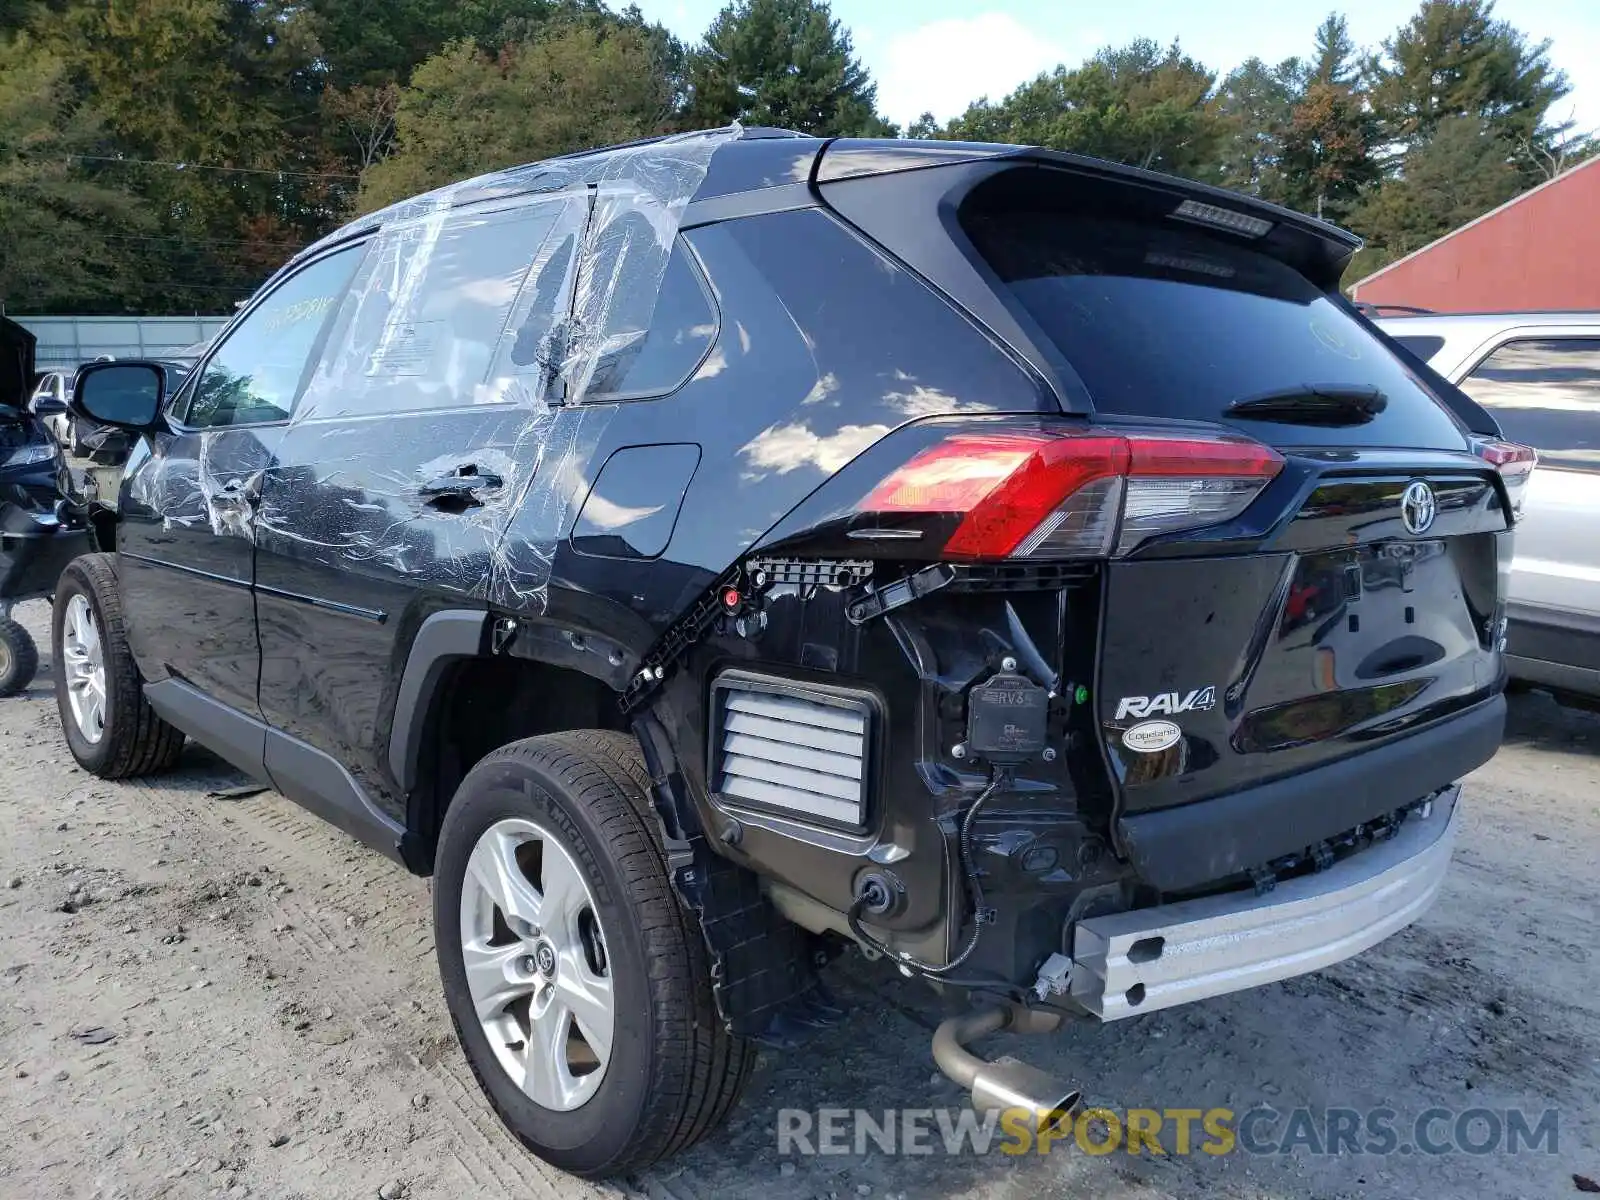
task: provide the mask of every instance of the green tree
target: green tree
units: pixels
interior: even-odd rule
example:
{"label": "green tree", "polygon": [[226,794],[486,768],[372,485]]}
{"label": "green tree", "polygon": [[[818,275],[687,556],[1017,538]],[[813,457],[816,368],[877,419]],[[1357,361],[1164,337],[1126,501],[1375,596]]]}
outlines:
{"label": "green tree", "polygon": [[1419,248],[1514,197],[1523,184],[1502,140],[1492,134],[1481,118],[1453,114],[1439,121],[1431,137],[1406,153],[1399,176],[1371,192],[1354,214],[1351,222],[1372,244],[1349,277],[1356,278]]}
{"label": "green tree", "polygon": [[1023,85],[997,104],[981,99],[948,125],[944,136],[1040,145],[1079,152],[1133,165],[1204,179],[1220,179],[1228,126],[1213,91],[1214,75],[1175,44],[1164,50],[1154,41],[1139,39],[1125,47],[1102,50],[1081,67],[1071,70],[1061,66]]}
{"label": "green tree", "polygon": [[295,18],[305,23],[316,40],[327,81],[336,88],[375,87],[406,82],[416,67],[451,43],[468,39],[492,54],[509,44],[533,39],[552,20],[610,16],[601,0],[308,0]]}
{"label": "green tree", "polygon": [[659,60],[656,45],[646,31],[632,25],[567,24],[532,42],[510,45],[491,57],[467,41],[457,42],[420,65],[398,101],[396,151],[367,170],[362,177],[360,206],[368,210],[433,187],[492,169],[663,132],[672,120],[673,83]]}
{"label": "green tree", "polygon": [[1309,64],[1308,84],[1322,84],[1352,89],[1358,85],[1360,72],[1357,49],[1349,34],[1347,19],[1340,13],[1330,13],[1319,26],[1314,36],[1314,56]]}
{"label": "green tree", "polygon": [[690,123],[697,126],[721,126],[736,120],[749,124],[777,126],[824,136],[894,136],[895,128],[876,114],[876,87],[854,54],[851,37],[822,0],[734,0],[716,16],[703,42],[689,57]]}
{"label": "green tree", "polygon": [[118,271],[128,239],[147,227],[129,194],[96,178],[92,157],[107,149],[102,128],[93,111],[73,100],[62,61],[25,35],[13,40],[0,38],[0,308],[16,312],[62,311],[76,307],[103,308],[119,287]]}
{"label": "green tree", "polygon": [[1450,117],[1472,118],[1487,134],[1501,139],[1517,155],[1525,178],[1531,181],[1539,175],[1538,156],[1558,148],[1570,131],[1570,124],[1550,123],[1550,108],[1571,91],[1567,78],[1548,61],[1549,42],[1530,43],[1525,34],[1495,17],[1492,0],[1426,0],[1411,20],[1383,45],[1383,53],[1366,64],[1372,105],[1379,122],[1380,137],[1404,155],[1422,144]]}
{"label": "green tree", "polygon": [[1381,176],[1376,154],[1379,126],[1361,90],[1356,50],[1343,15],[1329,14],[1315,32],[1314,49],[1287,127],[1282,131],[1280,166],[1282,173],[1281,200],[1294,207],[1333,221],[1348,219],[1366,189]]}
{"label": "green tree", "polygon": [[319,126],[315,47],[297,22],[291,0],[121,0],[37,9],[32,27],[67,67],[65,92],[100,115],[109,145],[98,171],[138,198],[140,211],[151,227],[136,239],[129,234],[117,281],[127,303],[151,312],[225,308],[246,294],[293,249],[305,243],[341,211],[354,180],[329,159]]}
{"label": "green tree", "polygon": [[1299,58],[1290,58],[1272,66],[1253,56],[1225,77],[1217,93],[1217,111],[1226,128],[1221,164],[1221,185],[1283,202],[1286,189],[1283,162],[1284,145],[1303,86],[1304,66]]}
{"label": "green tree", "polygon": [[1331,221],[1343,221],[1356,206],[1364,189],[1378,179],[1380,172],[1374,154],[1377,126],[1364,104],[1363,97],[1348,86],[1318,80],[1310,83],[1293,112],[1285,135],[1280,163],[1283,174],[1282,199],[1289,205]]}

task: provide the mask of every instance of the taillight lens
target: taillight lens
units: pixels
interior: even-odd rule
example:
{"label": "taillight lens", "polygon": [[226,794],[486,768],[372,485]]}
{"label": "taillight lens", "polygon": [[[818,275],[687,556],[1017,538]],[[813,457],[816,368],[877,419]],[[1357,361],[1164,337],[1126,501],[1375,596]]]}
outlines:
{"label": "taillight lens", "polygon": [[945,545],[943,557],[957,559],[1098,557],[1127,552],[1154,535],[1223,522],[1237,516],[1282,468],[1283,459],[1266,446],[1232,434],[1125,433],[1089,428],[1069,433],[1038,431],[953,434],[918,454],[876,486],[860,505],[863,512],[882,514],[960,514],[961,518]]}
{"label": "taillight lens", "polygon": [[1525,445],[1497,439],[1476,439],[1474,445],[1478,455],[1496,467],[1504,482],[1510,499],[1512,519],[1520,519],[1528,484],[1537,462],[1537,454],[1534,449]]}

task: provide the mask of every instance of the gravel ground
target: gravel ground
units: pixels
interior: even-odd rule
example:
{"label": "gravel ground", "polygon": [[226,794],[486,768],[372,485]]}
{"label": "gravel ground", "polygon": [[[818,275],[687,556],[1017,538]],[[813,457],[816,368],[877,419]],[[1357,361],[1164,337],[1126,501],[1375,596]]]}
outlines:
{"label": "gravel ground", "polygon": [[[1431,1108],[1558,1111],[1557,1151],[1375,1155],[1274,1154],[1091,1156],[1070,1148],[1045,1155],[780,1155],[775,1134],[779,1108],[957,1108],[959,1090],[934,1075],[927,1041],[937,1008],[924,991],[851,958],[830,973],[852,1019],[799,1052],[766,1054],[745,1102],[721,1136],[654,1172],[606,1188],[563,1177],[526,1155],[489,1114],[451,1037],[434,970],[426,881],[411,878],[274,794],[217,795],[245,781],[193,745],[178,772],[158,781],[106,785],[76,770],[62,740],[47,672],[26,695],[0,702],[0,1180],[0,1197],[578,1197],[602,1194],[659,1197],[1011,1197],[1568,1196],[1600,1174],[1600,983],[1594,886],[1600,861],[1600,719],[1560,708],[1541,695],[1515,698],[1508,745],[1470,781],[1464,835],[1442,899],[1418,925],[1363,956],[1309,978],[1100,1028],[1084,1023],[1050,1038],[996,1038],[987,1053],[1012,1053],[1084,1086],[1089,1102],[1116,1108],[1393,1108],[1404,1143],[1413,1118]],[[48,610],[31,603],[18,614],[44,643]]]}

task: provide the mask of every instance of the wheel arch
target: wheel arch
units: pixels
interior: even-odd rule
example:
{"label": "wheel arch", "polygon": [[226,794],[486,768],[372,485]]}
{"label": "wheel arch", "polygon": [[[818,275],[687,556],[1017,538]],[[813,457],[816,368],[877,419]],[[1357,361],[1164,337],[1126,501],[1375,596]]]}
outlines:
{"label": "wheel arch", "polygon": [[397,689],[388,749],[390,770],[406,801],[406,830],[401,853],[412,871],[430,875],[439,827],[460,780],[485,754],[522,738],[589,728],[603,728],[633,734],[616,701],[639,657],[619,643],[552,623],[498,615],[479,610],[453,609],[433,613],[421,623],[412,641]]}

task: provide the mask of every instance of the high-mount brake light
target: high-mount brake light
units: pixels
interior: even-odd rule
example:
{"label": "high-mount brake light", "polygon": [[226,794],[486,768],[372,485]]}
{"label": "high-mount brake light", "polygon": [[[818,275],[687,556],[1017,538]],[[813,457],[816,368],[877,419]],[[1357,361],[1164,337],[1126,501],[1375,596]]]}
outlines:
{"label": "high-mount brake light", "polygon": [[1255,238],[1263,236],[1273,228],[1273,222],[1228,208],[1187,198],[1173,210],[1170,216],[1177,219],[1227,230],[1248,237]]}
{"label": "high-mount brake light", "polygon": [[1510,499],[1512,519],[1520,519],[1529,481],[1537,462],[1537,452],[1529,446],[1498,439],[1479,438],[1474,440],[1474,449],[1478,455],[1497,469],[1506,487]]}
{"label": "high-mount brake light", "polygon": [[1076,558],[1124,554],[1157,534],[1219,523],[1236,517],[1281,469],[1284,460],[1270,448],[1232,433],[1124,432],[1092,427],[1070,432],[1035,430],[952,434],[924,450],[886,477],[862,502],[860,511],[878,514],[959,514],[961,518],[941,554],[947,559]]}

